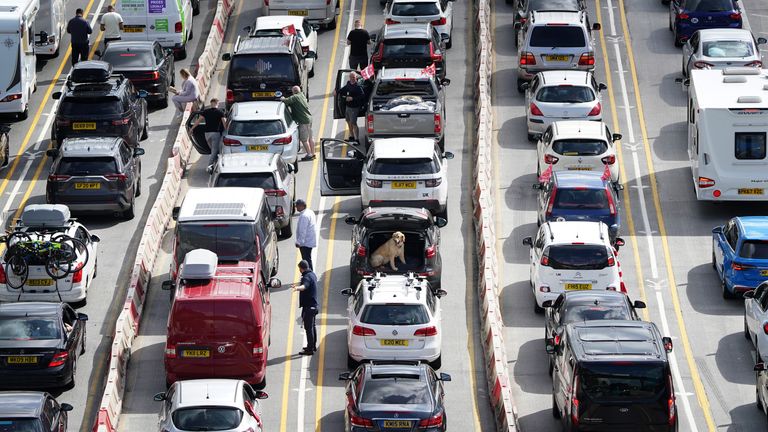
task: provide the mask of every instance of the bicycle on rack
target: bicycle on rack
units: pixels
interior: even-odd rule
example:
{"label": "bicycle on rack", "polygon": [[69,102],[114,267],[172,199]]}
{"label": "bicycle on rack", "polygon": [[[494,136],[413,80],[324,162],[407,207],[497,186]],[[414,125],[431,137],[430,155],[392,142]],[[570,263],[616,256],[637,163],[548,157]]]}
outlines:
{"label": "bicycle on rack", "polygon": [[[43,265],[47,274],[54,280],[59,280],[82,269],[88,261],[88,250],[85,243],[64,233],[32,232],[15,231],[4,237],[7,248],[5,255],[5,262],[6,284],[13,289],[22,289],[28,278],[30,265]],[[78,250],[82,256],[82,260],[78,260]]]}

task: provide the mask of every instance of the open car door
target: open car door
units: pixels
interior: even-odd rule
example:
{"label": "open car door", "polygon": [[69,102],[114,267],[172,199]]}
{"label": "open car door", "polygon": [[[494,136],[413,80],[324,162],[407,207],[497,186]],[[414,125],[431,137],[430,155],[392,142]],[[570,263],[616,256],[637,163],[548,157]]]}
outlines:
{"label": "open car door", "polygon": [[360,195],[360,185],[362,178],[362,171],[365,161],[365,154],[360,146],[348,141],[329,138],[321,138],[322,173],[321,196],[337,196]]}
{"label": "open car door", "polygon": [[337,71],[335,87],[335,91],[333,117],[335,119],[345,119],[346,100],[338,94],[339,91],[348,81],[349,74],[354,71],[358,74],[358,83],[363,89],[365,96],[365,101],[358,113],[358,117],[364,117],[367,111],[368,105],[373,88],[373,80],[363,80],[359,72],[351,69],[341,69]]}
{"label": "open car door", "polygon": [[[192,143],[197,152],[203,155],[209,155],[211,151],[204,134],[205,119],[200,111],[192,111],[189,116],[185,126]],[[194,123],[199,117],[201,121],[197,127],[193,128]]]}

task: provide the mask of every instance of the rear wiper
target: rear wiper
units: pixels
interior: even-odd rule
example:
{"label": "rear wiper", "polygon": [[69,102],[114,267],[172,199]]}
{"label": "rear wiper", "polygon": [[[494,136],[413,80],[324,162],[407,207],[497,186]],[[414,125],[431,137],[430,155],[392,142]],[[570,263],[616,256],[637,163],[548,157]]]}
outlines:
{"label": "rear wiper", "polygon": [[576,100],[570,99],[568,100],[562,101],[562,103],[582,103],[585,101],[580,100]]}

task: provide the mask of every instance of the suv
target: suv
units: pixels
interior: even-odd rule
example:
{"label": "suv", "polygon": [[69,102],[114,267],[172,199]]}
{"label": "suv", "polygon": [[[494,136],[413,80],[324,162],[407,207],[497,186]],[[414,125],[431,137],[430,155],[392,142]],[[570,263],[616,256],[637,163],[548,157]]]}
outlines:
{"label": "suv", "polygon": [[227,126],[223,134],[221,153],[260,152],[275,153],[281,155],[284,161],[293,165],[298,168],[298,155],[300,148],[298,125],[293,119],[285,104],[279,101],[256,101],[250,102],[235,103],[230,110],[227,120]]}
{"label": "suv", "polygon": [[594,23],[590,28],[586,12],[543,12],[530,12],[529,20],[524,23],[519,34],[518,49],[519,64],[517,82],[518,91],[524,92],[523,83],[532,80],[536,73],[547,70],[574,70],[593,71],[595,66],[594,46],[591,31],[601,29],[600,23]]}
{"label": "suv", "polygon": [[506,0],[506,4],[516,3],[516,8],[514,20],[515,42],[516,47],[518,43],[518,34],[523,25],[528,21],[531,12],[554,11],[570,11],[574,12],[585,11],[586,14],[587,6],[585,0]]}
{"label": "suv", "polygon": [[308,77],[309,69],[306,64],[305,57],[315,58],[316,54],[312,52],[304,54],[298,37],[292,35],[279,37],[238,37],[232,53],[222,53],[222,60],[231,62],[227,75],[226,94],[226,102],[228,109],[233,103],[254,100],[276,100],[282,96],[291,94],[291,87],[296,85],[300,86],[308,99]]}
{"label": "suv", "polygon": [[590,121],[572,121],[555,121],[546,129],[537,144],[538,160],[537,175],[539,175],[550,166],[556,171],[587,171],[604,172],[606,167],[610,170],[611,181],[615,184],[619,183],[619,164],[617,164],[616,151],[614,143],[622,138],[622,134],[612,134],[606,123]]}
{"label": "suv", "polygon": [[96,52],[102,61],[109,63],[114,68],[114,72],[127,77],[137,89],[148,91],[147,100],[155,103],[164,108],[168,105],[169,88],[175,84],[175,70],[173,50],[169,48],[164,49],[158,41],[135,41],[129,42],[113,41],[105,49],[104,53]]}
{"label": "suv", "polygon": [[446,76],[446,49],[445,42],[437,31],[430,23],[413,24],[389,24],[384,26],[378,36],[372,36],[376,44],[371,57],[371,61],[377,73],[382,67],[393,68],[424,68],[434,64],[437,78],[442,81]]}
{"label": "suv", "polygon": [[674,432],[678,430],[678,416],[669,355],[673,348],[671,338],[662,336],[655,324],[641,321],[606,320],[579,322],[568,324],[558,345],[551,345],[546,349],[555,356],[553,374],[553,397],[552,416],[561,419],[565,431],[595,431],[646,430]]}
{"label": "suv", "polygon": [[[310,52],[317,53],[318,41],[318,36],[317,27],[310,24],[307,18],[303,16],[272,15],[274,16],[263,16],[257,17],[253,26],[246,26],[245,29],[248,33],[250,37],[282,37],[284,29],[292,25],[300,41],[303,54],[306,55]],[[309,70],[308,77],[313,78],[316,55],[305,57],[306,68]]]}
{"label": "suv", "polygon": [[49,149],[45,154],[54,158],[46,186],[46,202],[53,204],[66,204],[73,212],[113,212],[129,219],[134,218],[135,198],[141,194],[141,165],[140,156],[145,153],[143,148],[130,146],[124,139],[115,137],[94,137],[92,138],[69,138],[64,140],[59,149]]}
{"label": "suv", "polygon": [[452,45],[453,5],[453,0],[391,0],[384,11],[386,24],[409,23],[430,23],[437,31],[446,43],[446,48],[450,49]]}
{"label": "suv", "polygon": [[[404,252],[407,262],[399,264],[398,273],[414,272],[428,280],[432,289],[437,291],[441,286],[441,274],[442,262],[440,252],[440,228],[446,225],[447,221],[439,217],[433,217],[429,210],[403,207],[379,207],[365,209],[358,219],[349,215],[344,221],[349,225],[353,225],[352,234],[352,254],[350,258],[350,286],[355,287],[363,277],[374,275],[375,269],[369,264],[369,258],[374,252],[391,238],[394,232],[399,231],[405,235]],[[386,265],[382,271],[389,273],[391,269]]]}
{"label": "suv", "polygon": [[342,290],[341,294],[348,297],[348,327],[347,331],[348,353],[348,368],[353,369],[361,362],[367,360],[416,360],[430,362],[433,368],[438,369],[441,365],[441,341],[442,335],[440,298],[447,294],[444,290],[433,292],[426,280],[411,273],[407,275],[389,275],[378,273],[365,278],[355,287]]}
{"label": "suv", "polygon": [[140,141],[148,138],[148,115],[146,98],[148,94],[144,89],[137,92],[131,81],[123,76],[112,73],[112,66],[105,62],[92,60],[80,62],[73,67],[66,81],[66,91],[52,93],[53,99],[60,100],[51,133],[51,142],[58,146],[68,137],[91,136],[115,136],[120,137],[133,147],[138,146]]}

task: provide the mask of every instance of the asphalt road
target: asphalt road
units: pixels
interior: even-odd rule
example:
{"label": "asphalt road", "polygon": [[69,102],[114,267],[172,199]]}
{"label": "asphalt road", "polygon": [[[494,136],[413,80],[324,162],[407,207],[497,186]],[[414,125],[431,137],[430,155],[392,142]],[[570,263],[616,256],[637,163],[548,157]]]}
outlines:
{"label": "asphalt road", "polygon": [[[321,198],[319,194],[320,167],[319,159],[314,162],[302,162],[298,173],[297,196],[306,199],[318,215],[319,243],[314,260],[319,279],[319,298],[323,313],[318,316],[319,352],[310,358],[296,355],[302,347],[303,331],[297,324],[297,296],[286,289],[273,290],[271,299],[273,314],[272,344],[269,353],[266,390],[270,396],[262,405],[265,429],[275,431],[342,430],[345,404],[343,383],[337,380],[338,374],[346,370],[346,298],[337,293],[347,287],[351,229],[342,222],[348,214],[357,215],[361,211],[359,198]],[[491,431],[494,422],[488,401],[481,342],[477,335],[479,324],[473,276],[474,235],[472,231],[471,191],[472,121],[471,61],[474,57],[469,2],[457,2],[453,33],[454,45],[448,53],[448,76],[453,80],[447,95],[447,149],[457,154],[451,165],[449,211],[449,225],[442,230],[443,286],[449,293],[443,300],[443,372],[451,373],[454,380],[446,385],[447,416],[452,430]],[[121,431],[155,429],[159,405],[152,401],[152,395],[164,390],[163,351],[169,302],[167,293],[159,290],[159,283],[167,277],[171,235],[166,233],[164,253],[158,260],[139,337],[136,341],[130,363],[124,410],[120,423]],[[344,0],[337,30],[320,31],[316,76],[310,80],[310,103],[315,137],[343,137],[345,124],[332,119],[331,94],[335,77],[344,57],[346,33],[350,28],[350,14],[360,18],[369,31],[377,30],[383,23],[381,9],[377,0]],[[292,239],[280,241],[281,264],[278,276],[285,284],[299,279],[296,267],[298,255]],[[260,2],[241,2],[229,25],[226,44],[231,46],[238,30],[253,21],[260,11]],[[207,183],[207,155],[201,161],[195,152],[184,187],[204,187]],[[225,64],[220,64],[212,95],[224,96]]]}

